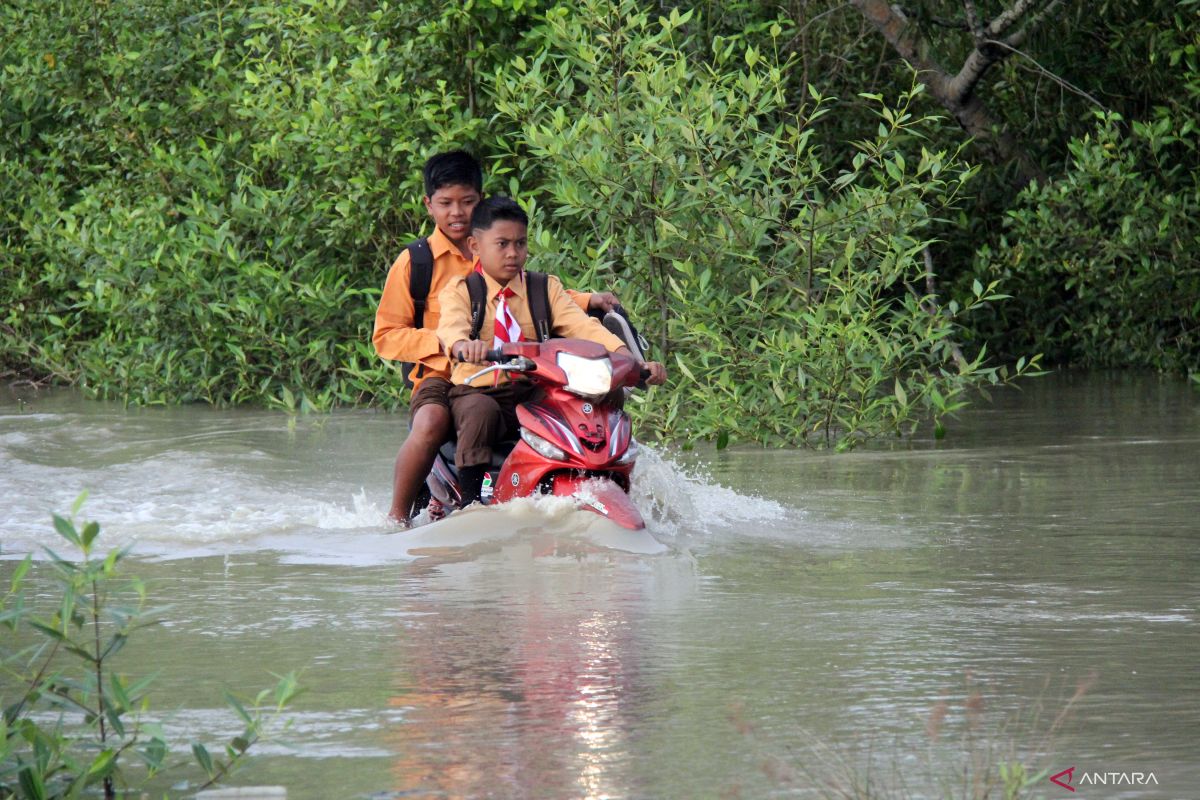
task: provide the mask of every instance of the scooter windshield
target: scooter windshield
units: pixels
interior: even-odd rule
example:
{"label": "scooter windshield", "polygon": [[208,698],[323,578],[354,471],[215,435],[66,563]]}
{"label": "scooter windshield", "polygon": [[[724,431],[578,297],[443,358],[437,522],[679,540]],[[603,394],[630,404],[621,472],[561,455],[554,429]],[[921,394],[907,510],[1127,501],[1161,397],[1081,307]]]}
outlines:
{"label": "scooter windshield", "polygon": [[598,398],[604,396],[611,390],[612,378],[612,364],[609,358],[595,359],[585,358],[561,351],[557,356],[557,364],[563,371],[567,378],[566,389],[575,394],[590,398]]}

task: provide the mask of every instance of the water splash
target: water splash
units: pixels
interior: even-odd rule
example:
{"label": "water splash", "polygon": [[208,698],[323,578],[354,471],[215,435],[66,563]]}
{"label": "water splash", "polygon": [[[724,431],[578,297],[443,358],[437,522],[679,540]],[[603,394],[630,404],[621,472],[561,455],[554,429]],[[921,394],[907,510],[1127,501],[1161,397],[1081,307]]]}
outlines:
{"label": "water splash", "polygon": [[740,493],[719,484],[699,468],[685,468],[670,457],[642,445],[632,478],[631,493],[635,503],[656,533],[675,536],[685,532],[715,533],[721,530],[750,523],[766,523],[783,519],[786,513],[785,507],[774,501]]}
{"label": "water splash", "polygon": [[[265,430],[217,425],[212,430],[182,434],[174,423],[162,431],[162,422],[131,415],[90,419],[85,415],[50,415],[17,418],[0,427],[0,494],[9,502],[0,511],[0,559],[63,546],[50,524],[50,514],[67,510],[81,488],[92,495],[80,516],[102,522],[105,547],[132,546],[137,556],[163,559],[269,551],[296,558],[343,563],[376,563],[396,558],[398,528],[386,518],[387,487],[381,464],[316,459],[274,430],[279,420],[264,416]],[[781,518],[785,510],[778,503],[739,494],[643,445],[634,475],[632,496],[653,537],[669,542],[683,534],[708,534]],[[505,509],[501,529],[565,531],[581,527],[591,530],[593,520],[570,522],[577,513],[574,501],[542,496]],[[632,548],[639,553],[654,550],[649,541]]]}

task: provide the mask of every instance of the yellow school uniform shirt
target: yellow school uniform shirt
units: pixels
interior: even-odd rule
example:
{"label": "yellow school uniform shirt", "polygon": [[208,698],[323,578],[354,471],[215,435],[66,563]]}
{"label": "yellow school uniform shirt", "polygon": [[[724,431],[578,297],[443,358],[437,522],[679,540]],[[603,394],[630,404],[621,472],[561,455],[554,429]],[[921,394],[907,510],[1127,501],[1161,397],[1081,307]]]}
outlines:
{"label": "yellow school uniform shirt", "polygon": [[[431,281],[421,328],[415,328],[415,306],[410,292],[411,260],[407,247],[402,251],[389,270],[376,315],[372,340],[377,353],[384,359],[411,362],[415,365],[410,375],[414,390],[423,378],[434,377],[450,378],[450,361],[441,349],[436,333],[441,315],[440,292],[469,273],[474,268],[474,261],[467,259],[437,226],[428,238],[433,261]],[[570,299],[582,309],[586,310],[591,294],[571,292]]]}
{"label": "yellow school uniform shirt", "polygon": [[[548,276],[547,291],[551,314],[551,334],[556,337],[584,339],[600,343],[611,352],[625,346],[623,342],[586,313],[577,302],[573,302],[556,276]],[[439,296],[441,315],[437,330],[437,335],[446,353],[455,343],[469,338],[471,323],[470,299],[466,278],[462,277],[449,283]],[[507,301],[510,312],[520,325],[524,339],[531,342],[537,340],[527,294],[527,285],[522,275],[509,282],[513,295]],[[483,341],[492,342],[495,314],[502,286],[486,273],[482,273],[487,287],[487,302],[484,308],[484,317],[479,336]],[[478,365],[464,363],[453,366],[451,382],[455,384],[467,383],[466,379],[482,368]],[[491,374],[476,382],[473,386],[491,386],[494,382]],[[503,382],[508,378],[501,372],[498,381]]]}

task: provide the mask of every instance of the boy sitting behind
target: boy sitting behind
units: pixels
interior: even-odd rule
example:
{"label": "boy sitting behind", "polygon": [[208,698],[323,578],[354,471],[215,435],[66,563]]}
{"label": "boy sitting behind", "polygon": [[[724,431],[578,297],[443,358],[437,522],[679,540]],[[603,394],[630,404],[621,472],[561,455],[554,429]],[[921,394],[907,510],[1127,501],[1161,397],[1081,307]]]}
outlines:
{"label": "boy sitting behind", "polygon": [[[450,366],[435,335],[441,309],[437,300],[440,290],[475,268],[474,256],[468,244],[471,213],[482,196],[482,167],[476,159],[462,150],[433,155],[423,166],[424,204],[435,225],[431,235],[406,247],[390,269],[376,315],[373,339],[376,350],[382,358],[416,363],[410,377],[412,383],[410,432],[396,458],[393,476],[393,498],[388,517],[405,525],[439,447],[449,438],[451,421],[448,401]],[[423,245],[432,261],[425,297],[412,296],[412,247]],[[571,293],[573,301],[587,309],[610,311],[618,300],[611,292]],[[428,301],[422,312],[417,309]]]}
{"label": "boy sitting behind", "polygon": [[[483,476],[492,456],[492,444],[519,431],[515,406],[530,399],[536,388],[528,380],[509,381],[504,374],[489,375],[479,380],[484,386],[471,386],[466,381],[484,361],[486,351],[506,341],[537,340],[523,276],[527,250],[528,216],[514,200],[498,195],[476,204],[471,220],[470,250],[477,258],[476,270],[483,275],[488,290],[481,330],[495,335],[471,341],[471,309],[466,277],[453,281],[440,293],[441,316],[436,334],[451,359],[461,361],[452,370],[449,403],[458,438],[456,461],[464,506],[479,499]],[[558,278],[549,275],[547,284],[552,336],[585,339],[603,344],[611,352],[630,353],[623,343],[568,298]],[[647,362],[650,385],[665,382],[665,369],[658,362]]]}

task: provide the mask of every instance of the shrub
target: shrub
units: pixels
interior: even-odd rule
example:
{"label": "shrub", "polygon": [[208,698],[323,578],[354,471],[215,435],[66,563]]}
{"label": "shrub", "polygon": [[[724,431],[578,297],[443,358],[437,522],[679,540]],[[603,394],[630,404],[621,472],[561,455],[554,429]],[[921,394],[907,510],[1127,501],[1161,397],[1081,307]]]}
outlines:
{"label": "shrub", "polygon": [[506,128],[511,188],[533,204],[540,267],[572,275],[578,283],[617,288],[652,334],[651,339],[677,370],[672,391],[655,393],[642,405],[645,421],[667,436],[805,443],[817,441],[849,446],[863,437],[910,431],[921,417],[952,412],[975,385],[1005,379],[1005,370],[984,365],[983,356],[963,357],[955,344],[964,314],[999,299],[994,285],[976,287],[969,302],[938,309],[926,288],[933,281],[922,255],[945,209],[953,206],[971,172],[953,152],[932,152],[921,146],[923,133],[939,123],[912,111],[918,85],[892,103],[874,95],[879,124],[875,134],[853,144],[852,167],[836,173],[812,135],[832,103],[813,90],[810,105],[794,110],[787,106],[783,68],[770,54],[719,42],[701,59],[686,30],[692,12],[654,19],[630,0],[585,0],[577,13],[551,12],[538,33],[541,49],[497,76],[494,103]]}

